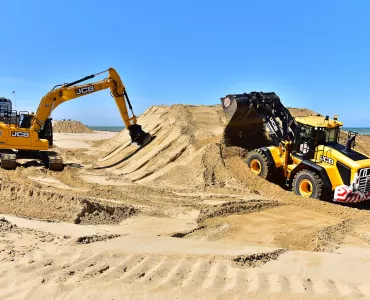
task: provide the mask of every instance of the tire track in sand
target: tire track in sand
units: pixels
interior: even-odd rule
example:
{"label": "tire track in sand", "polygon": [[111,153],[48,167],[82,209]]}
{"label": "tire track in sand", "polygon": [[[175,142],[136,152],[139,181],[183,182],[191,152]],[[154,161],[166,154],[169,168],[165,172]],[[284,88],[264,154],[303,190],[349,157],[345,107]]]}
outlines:
{"label": "tire track in sand", "polygon": [[[24,296],[30,280],[35,282],[34,291],[30,295],[37,295],[37,289],[45,289],[45,284],[52,282],[75,284],[93,282],[94,286],[104,286],[105,284],[121,286],[130,286],[142,284],[145,289],[167,291],[179,286],[183,291],[204,292],[215,291],[220,295],[249,295],[258,293],[273,296],[289,294],[298,297],[320,296],[329,297],[370,296],[370,285],[339,282],[312,278],[304,278],[297,275],[285,277],[280,274],[264,272],[260,269],[235,266],[232,261],[225,259],[211,259],[203,257],[148,255],[130,255],[114,257],[115,264],[102,254],[91,253],[88,255],[80,255],[81,261],[76,261],[76,256],[73,256],[72,261],[66,264],[68,268],[63,269],[61,265],[54,264],[51,272],[50,264],[39,264],[35,274],[27,273],[22,273],[22,268],[18,268],[20,273],[13,283],[13,289],[6,288],[0,290],[0,298],[18,299]],[[45,283],[40,287],[40,282],[44,277]]]}

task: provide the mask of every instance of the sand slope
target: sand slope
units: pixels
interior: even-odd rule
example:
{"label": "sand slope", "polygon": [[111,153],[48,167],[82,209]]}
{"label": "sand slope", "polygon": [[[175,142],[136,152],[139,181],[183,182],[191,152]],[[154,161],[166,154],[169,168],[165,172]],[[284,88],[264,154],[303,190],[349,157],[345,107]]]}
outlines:
{"label": "sand slope", "polygon": [[[194,187],[212,184],[229,185],[233,181],[228,174],[220,157],[220,147],[216,144],[221,138],[225,122],[220,106],[193,106],[176,105],[169,107],[164,106],[158,107],[152,107],[139,117],[139,122],[145,131],[150,132],[154,137],[153,141],[139,152],[137,147],[130,145],[130,139],[128,134],[125,130],[96,149],[102,154],[97,166],[103,169],[113,170],[117,174],[124,174],[125,178],[137,183],[159,183],[171,186]],[[216,173],[218,174],[217,182],[214,182]]]}
{"label": "sand slope", "polygon": [[[223,151],[229,151],[221,146],[222,135],[226,122],[221,106],[195,106],[175,105],[173,106],[153,106],[140,116],[138,121],[146,131],[150,132],[154,137],[153,141],[143,149],[138,151],[138,147],[130,145],[130,139],[127,131],[125,130],[106,142],[101,144],[94,152],[99,154],[99,159],[96,166],[102,169],[112,171],[116,174],[122,174],[126,180],[138,183],[162,184],[168,186],[194,187],[215,186],[235,186],[236,183],[229,171],[225,166]],[[314,112],[306,109],[289,108],[294,117],[301,116],[318,115]],[[358,140],[358,149],[367,153],[370,138],[361,136]]]}

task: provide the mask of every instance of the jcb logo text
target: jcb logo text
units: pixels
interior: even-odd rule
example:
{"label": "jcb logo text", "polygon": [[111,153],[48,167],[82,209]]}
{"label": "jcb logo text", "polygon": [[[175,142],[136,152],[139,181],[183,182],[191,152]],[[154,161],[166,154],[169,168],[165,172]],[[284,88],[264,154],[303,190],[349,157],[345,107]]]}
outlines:
{"label": "jcb logo text", "polygon": [[29,133],[27,132],[22,132],[12,131],[11,134],[12,137],[20,137],[27,138],[29,137]]}
{"label": "jcb logo text", "polygon": [[334,160],[325,156],[321,155],[320,160],[327,163],[332,165],[334,164]]}
{"label": "jcb logo text", "polygon": [[95,91],[94,86],[85,86],[87,87],[83,87],[76,89],[75,90],[75,94],[77,95],[81,95],[94,92]]}
{"label": "jcb logo text", "polygon": [[271,116],[269,120],[275,132],[278,131],[278,128],[275,123],[272,117]]}

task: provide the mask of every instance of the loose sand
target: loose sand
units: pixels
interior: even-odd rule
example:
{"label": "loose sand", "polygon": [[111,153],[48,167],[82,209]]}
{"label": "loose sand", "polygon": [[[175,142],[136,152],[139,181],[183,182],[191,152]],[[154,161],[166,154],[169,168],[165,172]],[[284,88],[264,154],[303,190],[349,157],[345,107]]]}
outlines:
{"label": "loose sand", "polygon": [[85,125],[78,121],[53,121],[53,132],[58,133],[92,133],[93,131]]}
{"label": "loose sand", "polygon": [[[24,162],[14,171],[0,170],[0,259],[0,299],[144,299],[257,299],[353,299],[370,297],[370,232],[368,204],[351,207],[299,197],[277,185],[257,177],[247,169],[243,160],[246,153],[239,148],[225,146],[222,138],[225,122],[221,106],[194,106],[176,105],[151,107],[139,119],[139,123],[155,138],[143,150],[132,144],[126,129],[119,133],[55,134],[56,149],[63,157],[68,165],[63,173],[49,172],[36,162]],[[370,154],[370,137],[359,136],[356,148]],[[308,110],[291,109],[294,116],[316,114]]]}

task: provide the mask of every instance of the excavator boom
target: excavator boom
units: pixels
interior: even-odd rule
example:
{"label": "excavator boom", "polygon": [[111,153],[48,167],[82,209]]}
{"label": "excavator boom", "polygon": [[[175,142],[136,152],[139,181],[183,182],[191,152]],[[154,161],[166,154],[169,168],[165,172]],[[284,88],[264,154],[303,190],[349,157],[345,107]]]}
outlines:
{"label": "excavator boom", "polygon": [[[51,91],[42,98],[36,113],[33,117],[31,124],[30,129],[36,131],[40,131],[44,126],[53,111],[61,104],[67,101],[106,89],[110,89],[111,94],[115,101],[123,121],[131,136],[132,142],[136,142],[139,146],[144,146],[149,143],[151,139],[151,135],[143,131],[141,127],[137,122],[137,118],[134,114],[127,92],[118,74],[115,69],[109,68],[108,70],[82,78],[82,79],[69,83],[54,87]],[[79,85],[78,84],[93,78],[105,72],[108,72],[108,77],[97,82],[87,84]],[[132,116],[129,116],[128,108],[130,109]]]}

